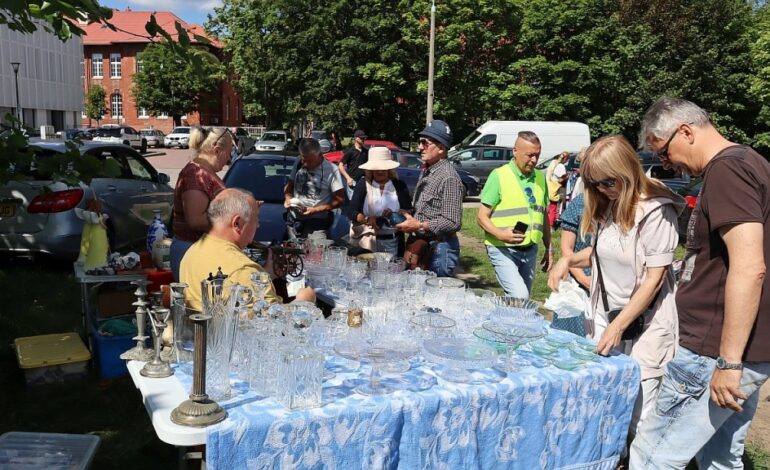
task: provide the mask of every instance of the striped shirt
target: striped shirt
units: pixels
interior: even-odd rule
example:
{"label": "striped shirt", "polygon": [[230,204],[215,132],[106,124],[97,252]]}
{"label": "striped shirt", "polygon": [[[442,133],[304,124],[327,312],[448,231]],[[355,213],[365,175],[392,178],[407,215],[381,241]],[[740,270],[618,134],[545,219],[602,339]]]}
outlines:
{"label": "striped shirt", "polygon": [[420,222],[427,221],[430,228],[429,234],[439,236],[449,236],[460,230],[462,219],[462,203],[465,191],[464,186],[452,163],[445,158],[424,169],[416,185],[413,199],[414,215]]}

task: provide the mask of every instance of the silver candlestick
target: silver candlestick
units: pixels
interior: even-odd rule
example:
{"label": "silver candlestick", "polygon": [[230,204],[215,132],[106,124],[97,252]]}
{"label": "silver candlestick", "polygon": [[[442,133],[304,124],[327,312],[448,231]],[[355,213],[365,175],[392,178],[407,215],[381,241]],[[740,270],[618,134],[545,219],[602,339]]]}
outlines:
{"label": "silver candlestick", "polygon": [[146,300],[147,292],[146,287],[151,283],[145,279],[133,281],[130,283],[138,287],[134,293],[138,300],[131,305],[136,306],[136,317],[137,335],[133,339],[137,341],[137,345],[126,351],[120,355],[120,358],[126,360],[135,360],[144,362],[149,361],[152,357],[153,351],[145,347],[145,342],[148,337],[144,334],[145,330],[145,316],[147,312],[146,308],[148,304]]}
{"label": "silver candlestick", "polygon": [[173,371],[168,362],[161,359],[162,335],[172,310],[165,308],[160,308],[155,308],[150,311],[150,318],[152,325],[155,354],[153,359],[145,364],[139,373],[143,376],[151,378],[164,378],[173,375]]}
{"label": "silver candlestick", "polygon": [[206,365],[207,323],[213,316],[201,313],[195,313],[188,317],[194,324],[194,348],[193,371],[193,387],[190,399],[183,402],[171,412],[171,421],[179,425],[194,427],[205,427],[223,421],[228,414],[216,402],[210,399],[206,393]]}

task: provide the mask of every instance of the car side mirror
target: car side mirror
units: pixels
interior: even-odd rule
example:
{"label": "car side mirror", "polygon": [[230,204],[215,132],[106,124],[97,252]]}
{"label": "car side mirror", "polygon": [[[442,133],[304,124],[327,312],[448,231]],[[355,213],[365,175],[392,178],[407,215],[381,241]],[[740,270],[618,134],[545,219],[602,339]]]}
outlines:
{"label": "car side mirror", "polygon": [[331,144],[328,140],[324,139],[322,139],[319,141],[321,153],[328,153],[331,149]]}
{"label": "car side mirror", "polygon": [[170,181],[170,176],[164,173],[158,173],[157,178],[158,183],[161,184],[168,184]]}

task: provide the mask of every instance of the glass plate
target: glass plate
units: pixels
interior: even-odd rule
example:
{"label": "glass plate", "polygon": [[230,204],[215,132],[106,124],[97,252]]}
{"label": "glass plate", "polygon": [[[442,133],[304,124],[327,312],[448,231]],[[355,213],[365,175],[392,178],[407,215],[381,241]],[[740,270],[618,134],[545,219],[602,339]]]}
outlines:
{"label": "glass plate", "polygon": [[573,346],[581,349],[593,352],[597,348],[597,343],[587,338],[581,337],[577,337],[573,342]]}
{"label": "glass plate", "polygon": [[492,347],[475,340],[464,338],[436,338],[426,340],[423,344],[428,359],[435,363],[443,365],[451,369],[481,369],[488,368],[494,365],[497,359],[497,351]]}
{"label": "glass plate", "polygon": [[552,357],[551,360],[553,365],[558,368],[564,370],[574,370],[583,365],[585,362],[570,356],[559,356],[557,357]]}
{"label": "glass plate", "polygon": [[572,346],[569,350],[570,354],[577,359],[587,362],[590,361],[598,361],[600,356],[592,351],[587,351],[579,347]]}
{"label": "glass plate", "polygon": [[483,328],[477,328],[473,330],[473,335],[481,340],[483,343],[493,347],[499,354],[503,354],[507,352],[509,345],[502,336],[494,333]]}
{"label": "glass plate", "polygon": [[561,330],[551,330],[545,338],[546,341],[555,346],[562,347],[566,347],[570,345],[575,339],[575,335]]}
{"label": "glass plate", "polygon": [[542,340],[541,340],[530,343],[529,345],[533,352],[541,356],[550,356],[558,353],[559,349],[547,342]]}
{"label": "glass plate", "polygon": [[521,344],[541,338],[546,335],[547,330],[543,327],[534,327],[517,325],[508,323],[490,320],[482,323],[482,328],[491,332],[511,343],[516,343]]}

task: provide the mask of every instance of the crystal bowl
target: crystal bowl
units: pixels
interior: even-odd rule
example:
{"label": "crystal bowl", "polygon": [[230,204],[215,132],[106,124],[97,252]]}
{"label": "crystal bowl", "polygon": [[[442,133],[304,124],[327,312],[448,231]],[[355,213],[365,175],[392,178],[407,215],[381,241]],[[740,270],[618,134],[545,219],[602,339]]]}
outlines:
{"label": "crystal bowl", "polygon": [[459,382],[468,382],[470,377],[467,370],[474,369],[483,369],[492,367],[497,362],[497,353],[495,349],[478,341],[465,338],[435,338],[424,341],[423,346],[426,355],[426,359],[437,364],[444,366],[440,375],[447,380]]}

